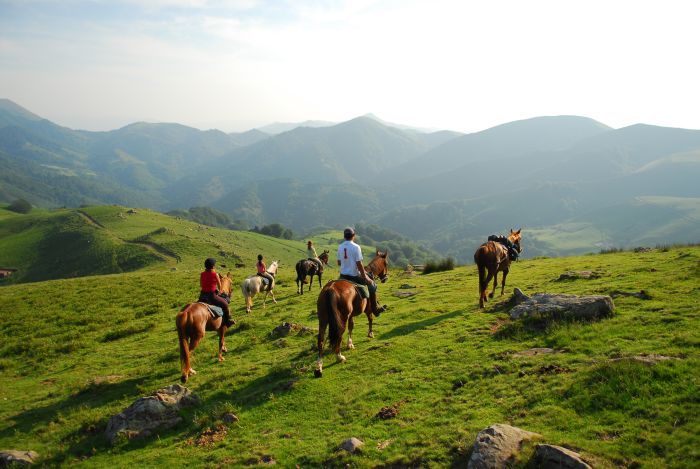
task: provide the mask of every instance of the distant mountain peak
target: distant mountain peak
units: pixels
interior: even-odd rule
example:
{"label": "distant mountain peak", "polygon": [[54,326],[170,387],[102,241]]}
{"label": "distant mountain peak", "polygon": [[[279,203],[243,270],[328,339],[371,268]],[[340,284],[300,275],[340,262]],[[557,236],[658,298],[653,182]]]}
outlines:
{"label": "distant mountain peak", "polygon": [[43,118],[29,111],[21,106],[10,100],[5,98],[0,98],[0,110],[13,115],[19,117],[29,120],[41,121]]}

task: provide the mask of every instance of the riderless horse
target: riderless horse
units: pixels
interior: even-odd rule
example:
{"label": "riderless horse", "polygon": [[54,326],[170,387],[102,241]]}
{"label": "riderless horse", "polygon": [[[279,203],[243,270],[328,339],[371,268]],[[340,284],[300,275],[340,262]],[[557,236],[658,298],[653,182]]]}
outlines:
{"label": "riderless horse", "polygon": [[[354,317],[365,311],[369,325],[368,337],[373,338],[372,323],[372,315],[368,299],[363,298],[354,283],[347,280],[340,279],[328,282],[320,292],[317,302],[317,312],[319,323],[319,329],[317,345],[318,355],[315,376],[322,377],[322,353],[324,345],[325,330],[328,325],[330,344],[338,362],[343,362],[347,360],[340,352],[343,332],[348,328],[348,340],[347,345],[348,349],[355,349],[351,338],[354,325]],[[384,283],[388,277],[388,252],[381,253],[377,251],[375,257],[365,268],[368,274]]]}
{"label": "riderless horse", "polygon": [[479,280],[479,307],[483,309],[485,301],[487,303],[486,291],[492,278],[494,282],[492,291],[488,296],[493,299],[496,288],[498,272],[503,272],[501,288],[501,295],[503,295],[506,281],[510,265],[512,260],[516,260],[518,255],[523,251],[520,245],[521,237],[521,229],[514,231],[511,229],[508,237],[489,237],[489,241],[481,245],[474,254],[474,260],[478,268]]}
{"label": "riderless horse", "polygon": [[[190,363],[191,354],[204,336],[206,331],[217,331],[219,337],[218,360],[223,361],[223,352],[227,351],[224,340],[225,333],[227,328],[223,323],[223,318],[214,315],[206,304],[198,302],[188,304],[176,315],[176,327],[178,334],[182,374],[181,381],[185,384],[190,374],[196,374]],[[220,296],[230,300],[232,281],[230,271],[224,276],[219,275],[221,286]]]}
{"label": "riderless horse", "polygon": [[[272,298],[274,303],[277,303],[272,289],[268,290],[267,283],[263,282],[263,277],[256,274],[245,279],[241,284],[241,288],[245,301],[246,312],[250,314],[252,307],[252,298],[258,293],[264,290],[265,294],[263,298],[263,308],[266,308],[266,299],[269,294]],[[274,278],[276,274],[279,262],[279,260],[273,262],[267,267],[266,271]]]}
{"label": "riderless horse", "polygon": [[321,262],[320,267],[317,263],[310,259],[303,259],[297,262],[295,267],[297,274],[296,282],[297,286],[297,293],[303,295],[303,285],[307,276],[309,276],[309,286],[308,290],[310,291],[313,281],[313,277],[315,274],[318,278],[319,288],[322,288],[322,276],[324,268],[324,265],[328,265],[329,255],[329,250],[325,250],[317,257]]}

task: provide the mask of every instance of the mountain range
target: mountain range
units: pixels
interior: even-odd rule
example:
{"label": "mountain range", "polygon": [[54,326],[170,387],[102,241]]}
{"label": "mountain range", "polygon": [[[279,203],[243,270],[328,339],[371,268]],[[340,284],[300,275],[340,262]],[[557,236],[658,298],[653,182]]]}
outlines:
{"label": "mountain range", "polygon": [[360,222],[382,225],[461,262],[469,262],[476,247],[487,235],[522,226],[526,256],[590,252],[613,247],[694,242],[700,240],[700,131],[639,124],[615,130],[593,119],[575,116],[549,116],[516,121],[471,134],[443,131],[431,132],[384,122],[370,114],[336,124],[311,122],[279,129],[255,129],[241,133],[203,131],[177,124],[135,123],[113,131],[93,132],[69,129],[43,119],[9,100],[0,100],[0,202],[22,197],[39,206],[77,206],[85,204],[119,204],[165,210],[209,205],[251,225],[278,222],[304,233],[316,227],[336,227]]}

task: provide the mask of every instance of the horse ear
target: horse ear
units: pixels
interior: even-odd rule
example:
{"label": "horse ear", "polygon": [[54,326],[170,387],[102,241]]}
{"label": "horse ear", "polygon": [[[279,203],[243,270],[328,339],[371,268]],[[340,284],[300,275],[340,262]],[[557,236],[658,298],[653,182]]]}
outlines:
{"label": "horse ear", "polygon": [[521,229],[517,229],[519,230],[514,234],[520,234],[521,233]]}
{"label": "horse ear", "polygon": [[231,273],[229,270],[226,275],[226,277],[231,278]]}

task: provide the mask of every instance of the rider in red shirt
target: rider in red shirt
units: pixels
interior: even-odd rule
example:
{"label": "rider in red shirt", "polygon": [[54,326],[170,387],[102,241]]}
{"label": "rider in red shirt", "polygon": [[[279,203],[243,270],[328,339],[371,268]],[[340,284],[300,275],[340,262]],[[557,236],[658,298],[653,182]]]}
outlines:
{"label": "rider in red shirt", "polygon": [[229,305],[227,299],[219,294],[221,287],[219,276],[214,269],[216,262],[212,257],[205,260],[205,271],[201,272],[200,277],[200,284],[201,290],[199,300],[201,302],[221,307],[224,314],[223,319],[223,323],[226,327],[230,327],[236,323],[230,317]]}

